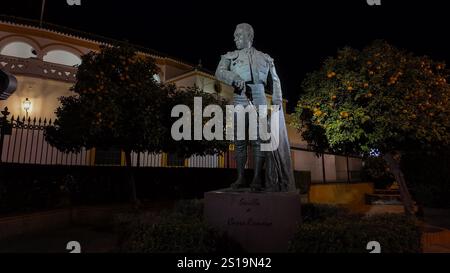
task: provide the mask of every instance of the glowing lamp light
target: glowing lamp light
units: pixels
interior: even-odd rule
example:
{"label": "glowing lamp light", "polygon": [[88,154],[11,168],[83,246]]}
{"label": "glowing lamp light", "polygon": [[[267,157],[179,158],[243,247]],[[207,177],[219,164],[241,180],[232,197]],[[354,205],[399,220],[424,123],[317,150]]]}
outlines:
{"label": "glowing lamp light", "polygon": [[27,97],[24,102],[23,100],[23,105],[22,103],[23,108],[25,111],[28,117],[28,112],[30,111],[32,104],[31,102]]}

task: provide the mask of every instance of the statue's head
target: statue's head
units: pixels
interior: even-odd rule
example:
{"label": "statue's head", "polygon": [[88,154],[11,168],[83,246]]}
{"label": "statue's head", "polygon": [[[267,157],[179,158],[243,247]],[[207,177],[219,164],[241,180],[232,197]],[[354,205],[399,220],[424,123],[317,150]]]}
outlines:
{"label": "statue's head", "polygon": [[242,24],[238,24],[234,33],[234,39],[237,49],[241,50],[239,49],[249,48],[252,46],[254,35],[254,31],[252,27],[252,26],[246,23],[240,23]]}

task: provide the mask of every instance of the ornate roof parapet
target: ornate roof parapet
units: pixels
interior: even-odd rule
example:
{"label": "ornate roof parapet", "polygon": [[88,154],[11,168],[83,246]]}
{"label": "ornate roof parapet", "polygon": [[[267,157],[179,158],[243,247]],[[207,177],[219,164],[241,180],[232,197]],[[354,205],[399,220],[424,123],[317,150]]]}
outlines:
{"label": "ornate roof parapet", "polygon": [[[91,47],[107,46],[128,44],[128,42],[116,40],[98,35],[77,30],[57,25],[44,22],[41,28],[39,21],[28,19],[4,15],[0,15],[0,24],[7,25],[14,27],[19,27],[34,30],[37,32],[44,32],[58,35],[62,37],[73,39],[93,44]],[[132,46],[139,52],[144,55],[154,58],[158,61],[163,63],[170,62],[178,64],[187,67],[187,69],[195,67],[194,65],[182,60],[154,50],[141,46],[129,43]],[[35,34],[39,37],[38,33]]]}
{"label": "ornate roof parapet", "polygon": [[76,82],[76,75],[77,69],[78,68],[64,65],[45,62],[41,60],[34,58],[23,59],[23,58],[12,57],[0,55],[0,69],[15,75],[25,75],[47,79],[51,79],[61,81],[72,83]]}

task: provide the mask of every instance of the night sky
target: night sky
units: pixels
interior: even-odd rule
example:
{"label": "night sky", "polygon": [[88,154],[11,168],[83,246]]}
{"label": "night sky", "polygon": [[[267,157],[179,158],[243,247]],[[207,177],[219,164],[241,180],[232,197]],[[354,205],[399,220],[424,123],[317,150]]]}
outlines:
{"label": "night sky", "polygon": [[[300,93],[300,84],[307,73],[318,68],[326,57],[335,54],[337,49],[344,46],[361,48],[376,39],[384,39],[398,47],[410,50],[418,54],[428,55],[437,60],[450,62],[450,33],[448,29],[449,9],[445,7],[445,1],[431,1],[381,0],[382,6],[369,6],[365,0],[263,1],[223,1],[185,0],[181,1],[105,0],[81,0],[82,6],[68,6],[65,0],[47,0],[44,21],[120,40],[124,40],[153,49],[195,64],[201,59],[204,68],[214,71],[221,55],[234,49],[233,34],[235,25],[242,22],[250,23],[255,29],[255,48],[269,54],[273,57],[282,82],[284,96],[289,100],[288,111],[293,109]],[[1,3],[0,13],[34,19],[40,19],[41,0],[15,0]]]}

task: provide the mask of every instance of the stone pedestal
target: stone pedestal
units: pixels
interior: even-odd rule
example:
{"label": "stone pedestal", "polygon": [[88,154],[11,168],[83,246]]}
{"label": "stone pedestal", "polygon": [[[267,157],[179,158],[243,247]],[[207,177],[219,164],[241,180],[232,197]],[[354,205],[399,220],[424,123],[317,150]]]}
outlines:
{"label": "stone pedestal", "polygon": [[212,226],[228,233],[229,236],[241,244],[246,251],[254,253],[283,252],[287,252],[288,244],[301,220],[301,208],[300,195],[296,193],[270,193],[268,192],[256,193],[245,191],[238,192],[227,189],[225,190],[214,191],[205,193],[205,220]]}

